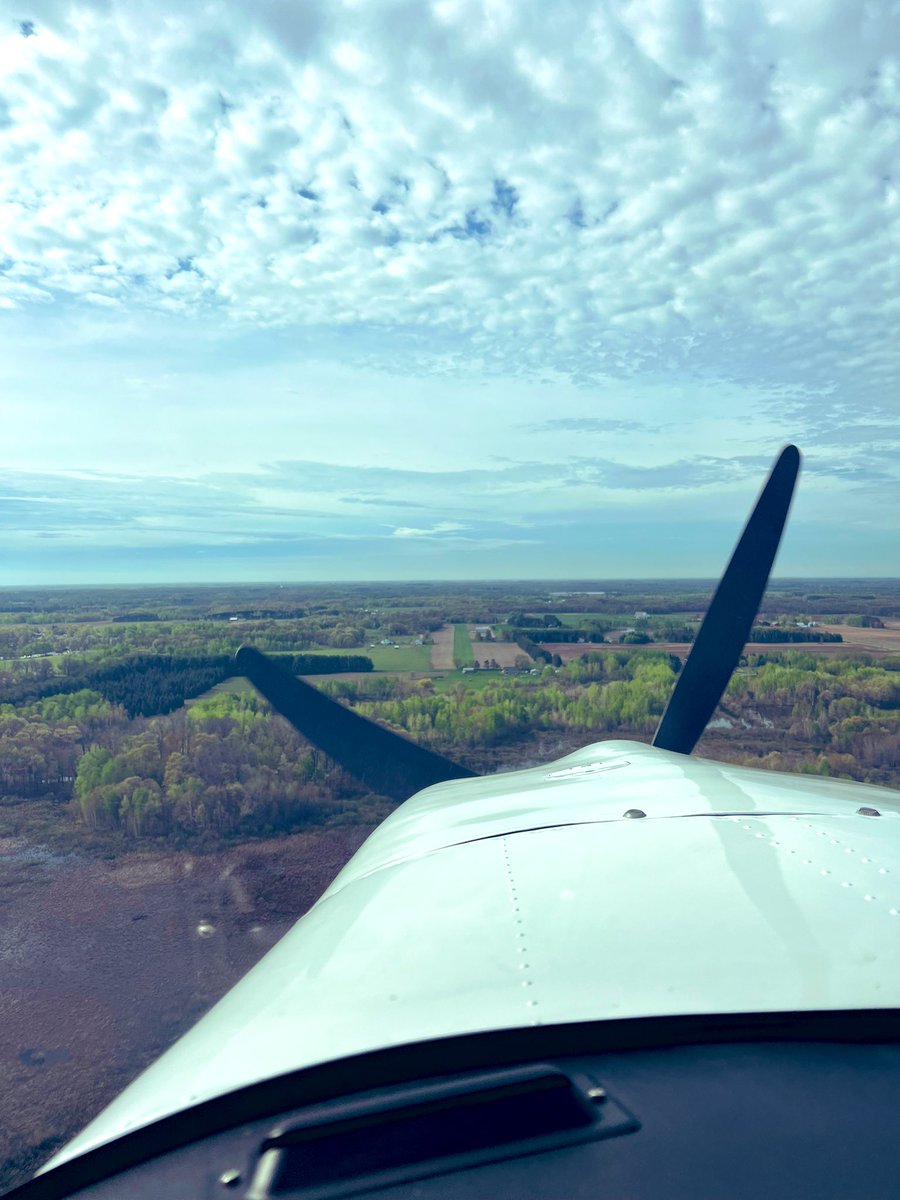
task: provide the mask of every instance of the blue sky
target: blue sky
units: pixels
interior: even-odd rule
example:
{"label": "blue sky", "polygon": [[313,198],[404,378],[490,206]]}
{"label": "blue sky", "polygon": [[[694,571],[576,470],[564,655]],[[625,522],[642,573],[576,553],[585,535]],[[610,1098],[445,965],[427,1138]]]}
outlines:
{"label": "blue sky", "polygon": [[888,2],[699,3],[651,0],[604,4],[506,0],[361,0],[143,5],[122,0],[35,0],[0,27],[0,584],[256,580],[713,576],[720,571],[774,454],[788,440],[802,447],[806,466],[777,569],[781,575],[898,575],[900,451],[897,330],[900,325],[900,13]]}

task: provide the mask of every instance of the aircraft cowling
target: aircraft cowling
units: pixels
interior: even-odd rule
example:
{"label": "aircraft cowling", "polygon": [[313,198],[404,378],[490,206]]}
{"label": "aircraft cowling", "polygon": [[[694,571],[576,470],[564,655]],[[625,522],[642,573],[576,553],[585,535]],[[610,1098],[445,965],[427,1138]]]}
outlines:
{"label": "aircraft cowling", "polygon": [[608,741],[531,770],[436,785],[408,800],[372,835],[313,908],[231,992],[49,1163],[48,1168],[173,1112],[258,1080],[369,1050],[449,1035],[534,1025],[661,1015],[876,1008],[896,1002],[890,983],[900,977],[900,796],[888,789],[738,768],[623,741]]}

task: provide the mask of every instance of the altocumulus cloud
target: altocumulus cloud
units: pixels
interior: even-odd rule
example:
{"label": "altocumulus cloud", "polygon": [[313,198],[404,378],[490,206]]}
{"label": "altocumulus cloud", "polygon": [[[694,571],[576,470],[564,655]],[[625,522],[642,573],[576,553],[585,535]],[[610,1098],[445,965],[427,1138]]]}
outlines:
{"label": "altocumulus cloud", "polygon": [[[140,4],[131,0],[33,0],[0,26],[0,299],[12,318],[59,310],[97,331],[141,318],[234,332],[326,330],[333,356],[344,333],[356,363],[378,371],[390,362],[417,375],[565,380],[588,399],[538,419],[505,400],[513,451],[492,433],[493,468],[483,473],[366,474],[367,493],[351,491],[361,472],[317,466],[321,486],[305,489],[278,467],[237,483],[230,511],[211,479],[196,489],[143,479],[143,510],[130,484],[98,483],[20,482],[6,504],[26,528],[56,538],[76,535],[55,496],[77,494],[84,530],[163,539],[281,537],[284,519],[330,522],[334,535],[425,543],[477,537],[481,513],[486,544],[518,519],[523,529],[574,503],[694,491],[696,504],[721,467],[725,488],[759,469],[763,432],[806,436],[815,449],[810,475],[833,497],[854,489],[900,502],[896,456],[900,121],[900,8],[887,2],[721,4],[688,0],[633,0],[615,6],[563,0],[326,0]],[[722,383],[730,389],[713,444],[690,445]],[[680,437],[652,446],[667,380]],[[407,526],[400,511],[411,504],[423,511]],[[853,519],[868,520],[863,497]]]}
{"label": "altocumulus cloud", "polygon": [[[180,313],[211,306],[248,322],[391,322],[473,329],[502,347],[505,335],[580,345],[584,367],[632,369],[691,354],[690,336],[733,344],[736,369],[747,368],[751,344],[801,359],[805,378],[824,377],[849,356],[874,387],[891,360],[883,339],[898,315],[897,99],[900,14],[889,4],[727,5],[645,0],[619,6],[442,0],[438,3],[222,3],[171,7],[111,1],[91,4],[33,3],[27,21],[9,20],[2,47],[4,124],[0,137],[5,302],[11,304],[67,293],[97,305],[145,304]],[[818,330],[797,356],[791,334]]]}

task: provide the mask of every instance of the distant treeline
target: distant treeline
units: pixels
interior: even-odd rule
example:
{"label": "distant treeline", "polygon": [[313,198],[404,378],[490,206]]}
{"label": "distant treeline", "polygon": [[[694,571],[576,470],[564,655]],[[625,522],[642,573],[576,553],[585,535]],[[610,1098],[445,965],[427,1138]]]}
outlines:
{"label": "distant treeline", "polygon": [[298,619],[306,616],[306,608],[291,608],[287,607],[282,609],[264,608],[240,609],[231,609],[224,611],[213,611],[207,614],[207,619],[214,620],[248,620],[271,619]]}
{"label": "distant treeline", "polygon": [[528,629],[539,628],[543,629],[552,628],[560,628],[562,623],[556,615],[551,613],[545,614],[539,614],[525,613],[520,611],[511,614],[507,619],[507,624],[514,627]]}
{"label": "distant treeline", "polygon": [[552,663],[552,655],[540,646],[524,632],[514,638],[516,644],[528,655],[536,661],[542,662],[548,665]]}
{"label": "distant treeline", "polygon": [[576,629],[567,627],[531,628],[518,628],[509,631],[510,636],[509,640],[513,640],[520,644],[522,637],[536,644],[547,643],[570,643],[587,642],[600,644],[605,641],[603,633],[596,629]]}
{"label": "distant treeline", "polygon": [[372,672],[374,663],[368,656],[353,654],[342,655],[302,654],[278,655],[276,659],[279,665],[296,675],[312,675],[351,672]]}
{"label": "distant treeline", "polygon": [[747,641],[757,643],[843,643],[842,635],[814,629],[788,629],[776,627],[762,627],[754,626]]}
{"label": "distant treeline", "polygon": [[[174,710],[236,674],[234,658],[230,655],[208,656],[160,656],[138,655],[111,666],[85,668],[83,672],[65,677],[17,678],[0,674],[0,703],[13,704],[30,703],[53,695],[66,694],[86,689],[96,692],[110,703],[122,706],[130,717],[163,715]],[[353,671],[364,672],[373,670],[372,660],[362,655],[322,655],[298,654],[279,656],[278,661],[283,668],[295,674],[327,674]]]}
{"label": "distant treeline", "polygon": [[[545,643],[574,643],[583,642],[602,643],[606,640],[597,629],[585,628],[577,629],[569,628],[518,627],[504,632],[504,640],[512,640],[534,655],[530,647],[524,645],[525,640],[533,646]],[[755,643],[788,643],[792,644],[813,643],[839,643],[844,640],[840,634],[813,629],[770,627],[754,627],[748,640]],[[651,642],[655,640],[677,642],[693,642],[696,631],[686,626],[674,626],[652,631],[652,634],[625,635],[621,640]]]}

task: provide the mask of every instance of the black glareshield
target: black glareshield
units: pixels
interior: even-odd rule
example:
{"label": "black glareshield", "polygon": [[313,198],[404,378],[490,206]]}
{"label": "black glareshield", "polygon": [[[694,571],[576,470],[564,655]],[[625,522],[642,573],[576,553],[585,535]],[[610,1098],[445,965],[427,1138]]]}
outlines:
{"label": "black glareshield", "polygon": [[428,786],[450,780],[472,777],[475,773],[353,712],[312,686],[283,671],[276,663],[252,647],[241,647],[236,654],[237,667],[272,705],[302,735],[323,751],[349,773],[374,791],[400,801]]}
{"label": "black glareshield", "polygon": [[653,745],[666,750],[689,754],[701,736],[727,685],[746,642],[759,608],[785,525],[800,465],[800,453],[794,445],[784,447],[774,466],[722,577],[653,739]]}

